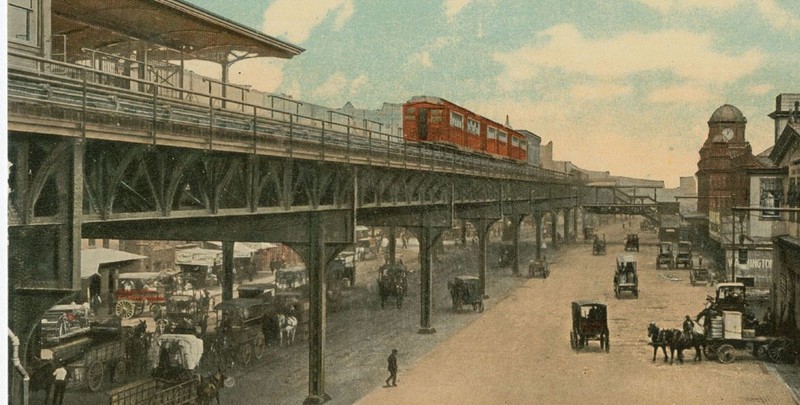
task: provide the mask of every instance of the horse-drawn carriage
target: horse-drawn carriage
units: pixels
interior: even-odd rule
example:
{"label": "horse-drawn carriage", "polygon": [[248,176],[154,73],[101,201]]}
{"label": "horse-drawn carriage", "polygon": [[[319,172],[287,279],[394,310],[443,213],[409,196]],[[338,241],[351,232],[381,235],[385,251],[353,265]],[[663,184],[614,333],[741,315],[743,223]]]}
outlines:
{"label": "horse-drawn carriage", "polygon": [[639,238],[638,234],[628,234],[626,237],[624,250],[627,251],[639,251]]}
{"label": "horse-drawn carriage", "polygon": [[675,260],[673,254],[673,248],[672,243],[667,241],[668,242],[659,242],[659,251],[656,260],[656,268],[660,270],[662,266],[667,266],[667,268],[672,269],[675,265]]}
{"label": "horse-drawn carriage", "polygon": [[471,305],[474,311],[483,312],[484,308],[482,283],[478,277],[461,275],[453,278],[453,280],[448,282],[448,289],[451,295],[453,308],[455,310],[460,310],[463,305]]}
{"label": "horse-drawn carriage", "polygon": [[545,258],[537,260],[531,260],[528,267],[528,277],[531,278],[537,277],[546,278],[549,276],[549,264]]}
{"label": "horse-drawn carriage", "polygon": [[170,275],[154,272],[132,272],[128,273],[121,273],[118,277],[120,287],[114,292],[115,306],[115,314],[124,319],[129,319],[135,316],[141,315],[145,309],[149,310],[151,314],[154,318],[158,318],[160,315],[166,300],[165,295],[167,291],[171,289],[169,285]]}
{"label": "horse-drawn carriage", "polygon": [[381,308],[384,308],[389,297],[396,297],[396,305],[398,309],[402,308],[404,297],[408,287],[407,276],[407,269],[400,261],[393,264],[388,263],[381,266],[378,270],[378,287],[381,303]]}
{"label": "horse-drawn carriage", "polygon": [[249,364],[254,356],[257,360],[263,357],[266,346],[264,332],[267,317],[274,313],[274,304],[270,303],[258,298],[236,298],[219,303],[214,308],[217,314],[216,340],[212,343],[211,356],[218,366],[225,365],[225,369],[237,361],[245,365]]}
{"label": "horse-drawn carriage", "polygon": [[594,236],[592,251],[592,255],[605,255],[607,250],[606,245],[605,234],[603,234],[601,239],[601,237],[597,235]]}
{"label": "horse-drawn carriage", "polygon": [[165,309],[162,316],[156,322],[159,332],[164,333],[193,334],[199,336],[205,335],[208,324],[208,317],[209,307],[214,299],[204,294],[197,295],[193,294],[174,294],[167,297]]}
{"label": "horse-drawn carriage", "polygon": [[571,347],[576,351],[587,345],[589,340],[599,340],[601,348],[608,352],[610,349],[609,332],[607,320],[607,305],[599,301],[589,300],[572,301],[572,330],[570,333],[570,339]]}
{"label": "horse-drawn carriage", "polygon": [[700,284],[713,284],[713,278],[710,270],[704,267],[692,267],[690,270],[690,282],[692,286]]}
{"label": "horse-drawn carriage", "polygon": [[42,348],[40,352],[40,359],[48,361],[61,361],[71,377],[70,386],[80,386],[84,385],[92,391],[98,391],[108,382],[122,382],[126,376],[128,366],[127,337],[123,332],[123,328],[117,325],[117,327],[107,330],[98,329],[53,346]]}
{"label": "horse-drawn carriage", "polygon": [[58,343],[63,339],[67,339],[76,336],[88,333],[90,330],[90,323],[93,318],[88,305],[73,304],[67,304],[55,305],[46,311],[40,322],[41,341],[43,345]]}
{"label": "horse-drawn carriage", "polygon": [[288,289],[297,288],[306,285],[308,282],[308,270],[303,266],[296,266],[292,267],[280,269],[275,272],[275,281],[277,288],[284,289]]}
{"label": "horse-drawn carriage", "polygon": [[638,285],[637,262],[635,257],[631,255],[620,255],[617,258],[613,283],[614,287],[615,297],[619,299],[623,293],[628,292],[638,299],[639,292]]}
{"label": "horse-drawn carriage", "polygon": [[705,337],[705,356],[711,360],[716,359],[722,363],[731,363],[736,359],[736,350],[747,350],[752,352],[754,356],[777,362],[783,361],[790,357],[793,344],[788,338],[777,336],[769,336],[762,334],[763,330],[748,307],[745,294],[747,289],[743,283],[733,282],[717,284],[716,296],[709,304],[697,317],[697,321],[702,321]]}
{"label": "horse-drawn carriage", "polygon": [[233,380],[223,376],[205,379],[200,377],[198,373],[198,367],[204,352],[203,341],[193,335],[175,334],[162,334],[155,338],[149,352],[152,378],[142,379],[115,389],[109,392],[109,404],[114,405],[149,404],[172,405],[202,403],[209,403],[210,399],[215,396],[217,391],[224,383],[226,387],[233,386]]}
{"label": "horse-drawn carriage", "polygon": [[693,266],[692,243],[687,241],[680,241],[678,244],[676,257],[675,260],[675,267],[682,266],[685,268],[689,268]]}
{"label": "horse-drawn carriage", "polygon": [[328,264],[327,277],[329,286],[334,284],[341,285],[346,281],[351,287],[355,285],[356,268],[355,267],[355,254],[351,252],[342,252]]}

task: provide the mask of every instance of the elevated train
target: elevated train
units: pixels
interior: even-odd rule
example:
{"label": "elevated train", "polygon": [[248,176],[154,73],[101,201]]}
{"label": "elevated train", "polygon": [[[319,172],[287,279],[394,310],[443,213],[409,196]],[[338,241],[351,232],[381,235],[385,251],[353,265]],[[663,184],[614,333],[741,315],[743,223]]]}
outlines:
{"label": "elevated train", "polygon": [[[423,142],[432,145],[454,148],[470,153],[474,153],[524,164],[529,163],[528,154],[537,152],[529,149],[529,144],[536,145],[538,151],[539,137],[527,131],[518,131],[472,112],[442,98],[417,95],[403,105],[403,136],[406,141]],[[536,137],[536,142],[532,142],[532,137]]]}

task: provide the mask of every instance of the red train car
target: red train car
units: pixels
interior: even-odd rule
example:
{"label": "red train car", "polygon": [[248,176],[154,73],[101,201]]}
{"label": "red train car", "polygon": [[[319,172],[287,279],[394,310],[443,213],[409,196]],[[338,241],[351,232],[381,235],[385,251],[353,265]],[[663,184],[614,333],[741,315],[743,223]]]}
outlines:
{"label": "red train car", "polygon": [[421,96],[413,98],[404,104],[403,111],[403,131],[404,139],[408,141],[418,141],[446,145],[473,152],[483,153],[502,158],[506,158],[525,163],[527,159],[527,140],[525,136],[503,125],[481,116],[441,98]]}

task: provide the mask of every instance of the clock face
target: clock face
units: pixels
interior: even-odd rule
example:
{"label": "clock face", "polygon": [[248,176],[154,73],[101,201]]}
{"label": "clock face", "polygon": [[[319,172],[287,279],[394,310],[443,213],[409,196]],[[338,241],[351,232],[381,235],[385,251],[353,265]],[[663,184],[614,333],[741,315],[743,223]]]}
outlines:
{"label": "clock face", "polygon": [[722,135],[725,141],[729,141],[733,138],[734,132],[731,128],[726,128],[722,131]]}

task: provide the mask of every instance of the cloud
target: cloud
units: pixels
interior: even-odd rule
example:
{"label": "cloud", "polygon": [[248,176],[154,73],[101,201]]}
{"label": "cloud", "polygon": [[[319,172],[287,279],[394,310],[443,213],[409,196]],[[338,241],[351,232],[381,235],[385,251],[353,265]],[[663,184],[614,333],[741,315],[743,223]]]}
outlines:
{"label": "cloud", "polygon": [[410,61],[413,63],[418,64],[426,68],[431,68],[433,65],[430,59],[430,55],[428,51],[422,51],[414,53],[410,56]]}
{"label": "cloud", "polygon": [[352,96],[356,95],[368,82],[368,77],[365,75],[361,75],[350,81],[343,72],[336,72],[330,76],[311,93],[314,98],[322,100],[331,99],[336,99],[345,94]]}
{"label": "cloud", "polygon": [[748,94],[757,95],[762,95],[770,93],[774,89],[773,85],[767,84],[760,84],[758,85],[753,85],[747,86],[745,90]]}
{"label": "cloud", "polygon": [[708,11],[722,11],[729,10],[737,6],[740,0],[635,0],[650,7],[664,14],[676,11],[682,11],[702,9]]}
{"label": "cloud", "polygon": [[800,31],[800,16],[794,15],[783,9],[773,0],[760,0],[755,2],[756,6],[758,10],[769,24],[776,30],[783,30]]}
{"label": "cloud", "polygon": [[332,15],[334,19],[334,30],[340,30],[354,13],[354,7],[353,0],[277,0],[264,11],[263,31],[272,35],[285,38],[291,42],[302,43],[308,39],[312,30],[317,26],[321,24]]}
{"label": "cloud", "polygon": [[567,73],[582,74],[607,79],[617,79],[636,74],[659,72],[668,72],[680,78],[696,81],[725,83],[737,80],[757,70],[765,58],[758,49],[750,49],[739,55],[728,55],[717,52],[712,45],[712,38],[708,35],[676,30],[668,30],[650,33],[630,32],[606,39],[593,40],[585,38],[573,25],[561,24],[550,28],[542,32],[533,43],[511,52],[496,52],[491,57],[506,68],[501,79],[517,81],[533,78],[541,69],[556,69]]}
{"label": "cloud", "polygon": [[471,0],[444,0],[444,6],[445,14],[448,19],[449,20],[453,19],[455,15],[459,13],[463,8],[471,2]]}
{"label": "cloud", "polygon": [[669,87],[656,89],[651,92],[647,100],[653,103],[694,103],[708,101],[712,100],[714,96],[704,86],[693,83],[678,85]]}
{"label": "cloud", "polygon": [[356,95],[361,88],[368,83],[368,79],[367,76],[362,74],[354,79],[350,84],[350,88],[349,93],[352,96]]}
{"label": "cloud", "polygon": [[633,91],[629,86],[610,83],[596,83],[594,84],[585,84],[577,85],[572,88],[571,93],[574,99],[585,101],[610,100],[623,96],[627,96]]}

